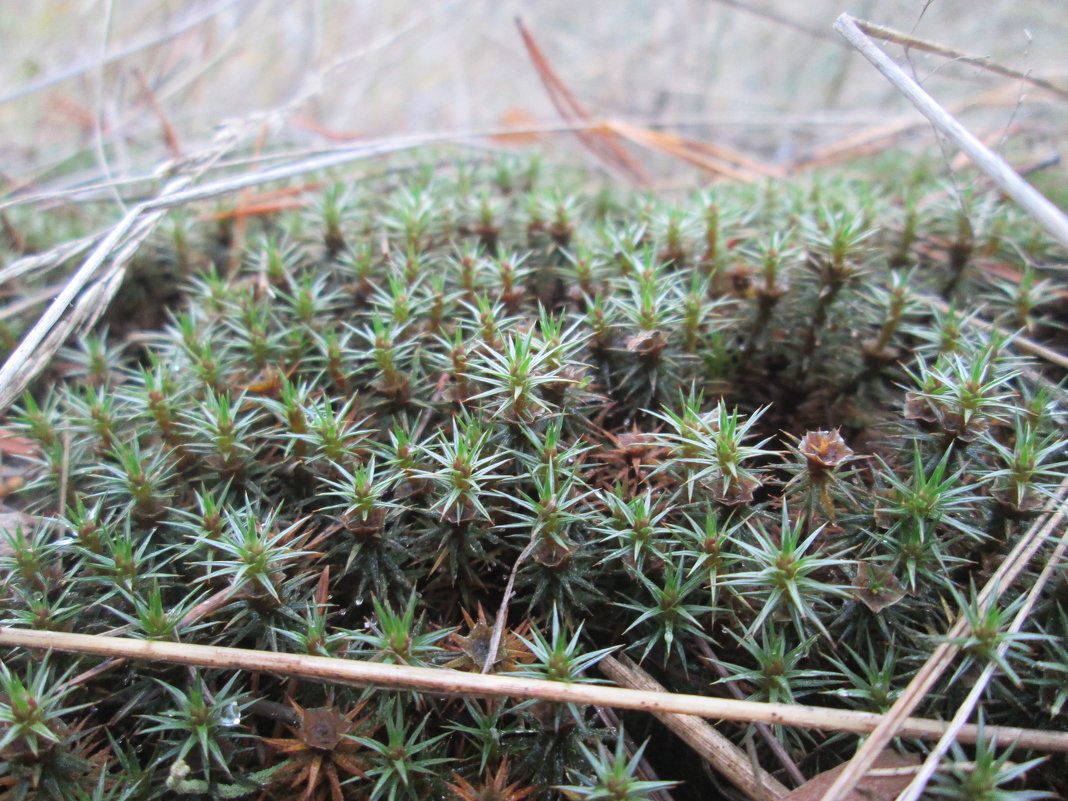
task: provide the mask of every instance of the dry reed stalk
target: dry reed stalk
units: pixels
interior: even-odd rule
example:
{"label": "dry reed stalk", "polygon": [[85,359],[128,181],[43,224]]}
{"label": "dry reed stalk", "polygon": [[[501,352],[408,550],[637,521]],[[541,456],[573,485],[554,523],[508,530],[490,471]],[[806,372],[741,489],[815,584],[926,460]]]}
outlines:
{"label": "dry reed stalk", "polygon": [[[903,723],[927,694],[949,666],[961,648],[951,642],[967,635],[969,626],[967,619],[962,614],[946,634],[947,640],[937,647],[893,705],[828,790],[822,801],[841,801],[867,771],[894,736],[904,736]],[[983,606],[995,595],[1000,596],[1012,584],[1053,530],[1064,519],[1065,511],[1063,501],[1068,491],[1068,478],[1058,488],[1050,510],[1023,535],[980,591],[977,602]],[[1002,739],[998,736],[999,742],[1013,742]]]}
{"label": "dry reed stalk", "polygon": [[[733,700],[687,694],[651,692],[624,688],[462,672],[454,670],[413,667],[347,659],[157,641],[0,627],[0,646],[51,649],[85,654],[224,669],[266,672],[333,683],[479,697],[509,697],[698,716],[708,718],[867,734],[874,731],[885,717],[878,714],[813,706]],[[984,734],[1034,750],[1068,752],[1068,733],[1009,727],[986,726]],[[909,717],[896,730],[900,736],[937,740],[947,727],[943,721]],[[975,742],[979,734],[978,726],[965,725],[957,735],[960,742]]]}
{"label": "dry reed stalk", "polygon": [[[698,716],[653,712],[654,716],[753,801],[776,800],[788,794],[789,790],[770,774],[751,764],[748,754]],[[599,670],[617,685],[643,691],[666,692],[665,688],[642,669],[625,658],[617,660],[608,655],[598,663]]]}
{"label": "dry reed stalk", "polygon": [[866,58],[939,130],[950,139],[963,151],[1011,197],[1025,209],[1061,245],[1068,247],[1068,218],[1052,203],[1017,174],[1004,159],[985,146],[927,93],[864,34],[850,15],[842,13],[835,22],[834,28]]}

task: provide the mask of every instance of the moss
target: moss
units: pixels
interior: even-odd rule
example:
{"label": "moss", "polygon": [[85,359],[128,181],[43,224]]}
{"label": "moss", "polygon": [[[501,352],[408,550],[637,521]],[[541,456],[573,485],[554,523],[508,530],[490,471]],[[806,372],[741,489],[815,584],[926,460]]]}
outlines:
{"label": "moss", "polygon": [[[184,281],[180,299],[157,292],[169,322],[130,341],[112,334],[66,354],[55,379],[21,404],[18,431],[39,442],[38,468],[16,502],[42,520],[3,560],[0,611],[6,624],[171,637],[182,641],[358,657],[459,664],[457,648],[490,623],[514,568],[516,593],[506,625],[507,663],[551,675],[560,652],[586,669],[603,648],[630,647],[671,689],[706,691],[721,678],[700,655],[711,647],[752,697],[880,709],[905,684],[964,587],[981,582],[1065,473],[1059,402],[1038,397],[1014,345],[964,321],[952,335],[927,298],[950,284],[959,309],[977,297],[1013,302],[954,248],[958,230],[938,215],[907,217],[910,200],[939,191],[925,174],[865,182],[844,176],[701,192],[675,201],[604,191],[576,173],[510,164],[406,174],[398,183],[333,188],[311,212],[270,220],[233,275],[214,267]],[[55,713],[71,734],[53,746],[75,754],[96,725],[139,750],[86,761],[125,797],[147,797],[192,770],[201,791],[262,783],[278,799],[305,781],[315,797],[429,798],[447,791],[440,759],[460,760],[453,792],[472,794],[484,775],[516,796],[551,797],[553,784],[589,789],[630,764],[590,709],[553,710],[515,700],[490,710],[431,697],[377,695],[278,679],[117,665],[83,680],[69,694],[87,706]],[[345,784],[293,768],[264,772],[286,756],[257,743],[281,741],[271,708],[354,710],[367,697],[366,712],[338,756]],[[1047,672],[1017,661],[1020,688],[990,693],[986,721],[1041,727],[1064,694]],[[854,744],[846,739],[788,731],[779,734],[807,775],[846,759]],[[171,277],[219,247],[209,234],[185,224],[160,245],[158,268]],[[989,259],[1025,246],[1030,234],[995,223],[1011,211],[983,198],[984,226],[1000,230]],[[1047,599],[1032,614],[1033,629],[1057,633],[1064,618]],[[943,716],[955,691],[944,683],[927,696],[920,713]],[[1056,323],[1040,306],[1028,309],[1040,338]],[[1042,639],[1010,652],[1055,661]],[[137,759],[142,781],[122,785],[121,760]],[[667,780],[683,772],[657,747],[657,772]],[[3,661],[16,673],[30,669],[28,654],[8,651]],[[154,279],[151,261],[135,275],[130,298]],[[1033,772],[1034,787],[1056,778],[1057,762]],[[711,797],[694,779],[674,797]],[[233,707],[210,710],[215,692]]]}

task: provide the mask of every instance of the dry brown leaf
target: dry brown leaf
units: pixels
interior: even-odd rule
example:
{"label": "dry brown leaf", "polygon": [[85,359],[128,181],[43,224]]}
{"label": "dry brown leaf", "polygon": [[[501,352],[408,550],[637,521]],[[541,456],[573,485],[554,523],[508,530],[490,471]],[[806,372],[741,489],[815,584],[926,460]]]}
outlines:
{"label": "dry brown leaf", "polygon": [[[843,801],[892,801],[908,786],[914,775],[914,771],[909,771],[890,775],[865,775],[850,792],[843,796]],[[819,773],[781,799],[780,801],[820,801],[826,791],[848,763],[844,763],[832,769]],[[899,754],[890,750],[884,750],[873,764],[872,770],[878,771],[915,766],[921,762],[918,754]]]}
{"label": "dry brown leaf", "polygon": [[38,447],[35,441],[15,434],[6,428],[0,426],[0,452],[18,456],[30,456],[38,452]]}
{"label": "dry brown leaf", "polygon": [[493,141],[504,144],[532,144],[538,142],[543,136],[528,130],[545,124],[523,107],[514,106],[505,110],[498,118],[498,126],[506,131],[514,129],[514,133],[506,132],[490,137]]}

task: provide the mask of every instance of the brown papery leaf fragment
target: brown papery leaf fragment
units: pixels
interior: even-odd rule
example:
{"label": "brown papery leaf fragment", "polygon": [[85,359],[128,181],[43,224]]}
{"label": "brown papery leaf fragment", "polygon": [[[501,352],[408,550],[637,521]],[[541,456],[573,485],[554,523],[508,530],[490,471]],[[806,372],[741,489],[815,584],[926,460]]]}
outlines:
{"label": "brown papery leaf fragment", "polygon": [[[893,801],[907,786],[915,774],[912,770],[886,775],[865,775],[850,792],[843,796],[842,801]],[[780,801],[821,801],[824,794],[838,775],[845,767],[846,763],[816,775],[783,797]],[[920,762],[919,754],[899,754],[888,749],[883,751],[875,761],[871,770],[880,771],[917,766]]]}
{"label": "brown papery leaf fragment", "polygon": [[903,586],[890,569],[883,567],[871,567],[865,562],[861,562],[853,585],[854,597],[863,603],[873,612],[877,614],[884,609],[897,603],[904,598],[907,593]]}

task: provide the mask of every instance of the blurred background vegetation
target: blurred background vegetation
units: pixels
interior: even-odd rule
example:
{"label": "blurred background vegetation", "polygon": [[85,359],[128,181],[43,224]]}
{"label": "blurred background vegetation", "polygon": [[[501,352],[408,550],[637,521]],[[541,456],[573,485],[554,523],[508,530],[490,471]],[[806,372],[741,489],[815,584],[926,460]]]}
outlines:
{"label": "blurred background vegetation", "polygon": [[[559,120],[518,33],[515,18],[520,17],[563,80],[594,116],[660,127],[700,140],[732,144],[770,163],[794,163],[853,133],[897,119],[921,120],[886,82],[830,28],[843,4],[824,0],[803,4],[765,0],[676,0],[587,3],[558,0],[478,0],[414,3],[383,0],[223,0],[151,3],[140,0],[43,0],[0,4],[0,159],[7,194],[30,185],[59,187],[94,178],[150,172],[161,159],[202,147],[223,121],[266,112],[261,150],[317,148],[357,139],[456,131],[458,139],[479,131],[552,125]],[[1068,72],[1062,57],[1068,30],[1068,5],[1047,0],[929,0],[856,0],[849,13],[1052,80]],[[1064,130],[1065,106],[1048,93],[936,55],[908,52],[909,66],[931,92],[995,145],[1010,140],[1046,148]],[[576,147],[571,136],[557,132],[517,143],[560,151]],[[922,143],[933,141],[928,127],[918,126]],[[898,61],[903,49],[887,46]]]}

